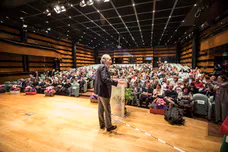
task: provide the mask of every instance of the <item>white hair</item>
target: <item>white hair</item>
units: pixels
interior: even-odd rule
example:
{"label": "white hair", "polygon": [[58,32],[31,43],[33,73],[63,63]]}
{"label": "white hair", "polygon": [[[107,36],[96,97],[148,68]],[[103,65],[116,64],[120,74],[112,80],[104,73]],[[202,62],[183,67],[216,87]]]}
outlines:
{"label": "white hair", "polygon": [[111,58],[110,55],[106,54],[104,54],[101,58],[100,62],[101,64],[105,64],[107,59],[107,58]]}

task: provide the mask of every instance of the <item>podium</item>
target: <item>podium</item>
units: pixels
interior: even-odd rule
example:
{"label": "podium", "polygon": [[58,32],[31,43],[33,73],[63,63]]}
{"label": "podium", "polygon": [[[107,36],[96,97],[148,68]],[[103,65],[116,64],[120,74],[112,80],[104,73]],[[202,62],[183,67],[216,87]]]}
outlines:
{"label": "podium", "polygon": [[112,90],[110,102],[111,106],[111,111],[112,115],[116,116],[120,118],[124,118],[125,112],[125,90],[126,84],[118,84],[118,86],[117,87],[113,86],[112,85]]}

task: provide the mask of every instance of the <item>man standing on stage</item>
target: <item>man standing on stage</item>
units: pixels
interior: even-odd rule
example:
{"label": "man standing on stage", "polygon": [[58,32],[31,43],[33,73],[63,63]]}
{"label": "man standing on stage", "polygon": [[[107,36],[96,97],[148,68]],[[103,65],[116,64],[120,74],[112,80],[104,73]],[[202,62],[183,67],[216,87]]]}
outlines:
{"label": "man standing on stage", "polygon": [[[101,58],[101,62],[100,60],[101,65],[98,68],[96,72],[95,87],[93,88],[95,88],[94,92],[98,95],[98,113],[100,129],[105,129],[105,126],[108,132],[117,128],[117,126],[113,126],[111,120],[111,110],[110,103],[111,91],[112,85],[117,86],[118,82],[119,81],[112,80],[110,76],[109,68],[112,63],[111,57],[107,54],[104,54]],[[105,116],[104,118],[104,114],[105,112]]]}

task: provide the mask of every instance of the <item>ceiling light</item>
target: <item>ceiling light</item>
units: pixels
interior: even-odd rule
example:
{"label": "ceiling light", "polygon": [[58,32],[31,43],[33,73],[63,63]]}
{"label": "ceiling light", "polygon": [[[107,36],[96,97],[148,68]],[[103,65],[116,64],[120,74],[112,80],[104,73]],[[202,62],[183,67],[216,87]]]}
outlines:
{"label": "ceiling light", "polygon": [[67,9],[63,6],[56,5],[54,8],[55,12],[58,14],[62,12],[65,12],[66,10]]}
{"label": "ceiling light", "polygon": [[81,8],[82,7],[85,7],[86,5],[85,0],[82,0],[80,3]]}
{"label": "ceiling light", "polygon": [[101,11],[97,10],[98,13]]}
{"label": "ceiling light", "polygon": [[132,5],[135,6],[134,2]]}
{"label": "ceiling light", "polygon": [[155,10],[153,10],[153,13],[155,13]]}
{"label": "ceiling light", "polygon": [[121,18],[120,14],[119,17],[120,18]]}
{"label": "ceiling light", "polygon": [[87,5],[93,5],[94,4],[93,0],[88,0],[87,3]]}
{"label": "ceiling light", "polygon": [[8,18],[10,17],[6,16],[7,19],[10,19]]}
{"label": "ceiling light", "polygon": [[194,4],[194,7],[198,6],[196,5],[198,4]]}
{"label": "ceiling light", "polygon": [[48,31],[52,30],[50,29],[52,28],[47,28]]}
{"label": "ceiling light", "polygon": [[88,29],[89,29],[89,27],[85,27]]}
{"label": "ceiling light", "polygon": [[70,26],[70,24],[67,25]]}
{"label": "ceiling light", "polygon": [[25,24],[23,24],[23,28],[27,28],[27,25]]}
{"label": "ceiling light", "polygon": [[168,17],[171,18],[171,16]]}
{"label": "ceiling light", "polygon": [[181,21],[184,22],[184,20]]}
{"label": "ceiling light", "polygon": [[44,22],[48,24],[49,22],[48,21]]}
{"label": "ceiling light", "polygon": [[0,22],[3,23],[2,19]]}
{"label": "ceiling light", "polygon": [[71,16],[68,17],[71,19]]}
{"label": "ceiling light", "polygon": [[71,7],[73,7],[73,4],[70,4]]}
{"label": "ceiling light", "polygon": [[20,17],[21,20],[23,20],[23,17]]}
{"label": "ceiling light", "polygon": [[111,0],[104,0],[104,2],[109,2]]}
{"label": "ceiling light", "polygon": [[48,13],[47,16],[51,16],[51,13]]}
{"label": "ceiling light", "polygon": [[69,32],[69,30],[66,31]]}

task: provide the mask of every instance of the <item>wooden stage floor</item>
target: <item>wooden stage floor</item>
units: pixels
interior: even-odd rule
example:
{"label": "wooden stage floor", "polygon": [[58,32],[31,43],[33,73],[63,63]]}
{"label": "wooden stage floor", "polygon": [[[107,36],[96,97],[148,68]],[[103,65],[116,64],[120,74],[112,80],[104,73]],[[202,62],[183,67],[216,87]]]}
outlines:
{"label": "wooden stage floor", "polygon": [[[123,121],[124,123],[114,120],[112,122],[118,126],[117,130],[110,133],[99,129],[97,114],[97,104],[90,103],[89,99],[59,96],[51,97],[44,97],[44,95],[40,94],[33,96],[25,96],[24,94],[12,95],[7,93],[3,94],[0,94],[0,152],[75,152],[85,152],[89,151],[94,152],[166,152],[179,151],[171,146],[174,146],[184,151],[193,152],[218,152],[220,148],[222,140],[220,137],[208,136],[208,122],[187,118],[185,126],[172,126],[165,121],[163,116],[159,115],[150,114],[149,110],[135,107],[127,107],[129,114]],[[169,144],[165,144],[155,138],[157,138]],[[146,131],[146,134],[140,130]]]}

